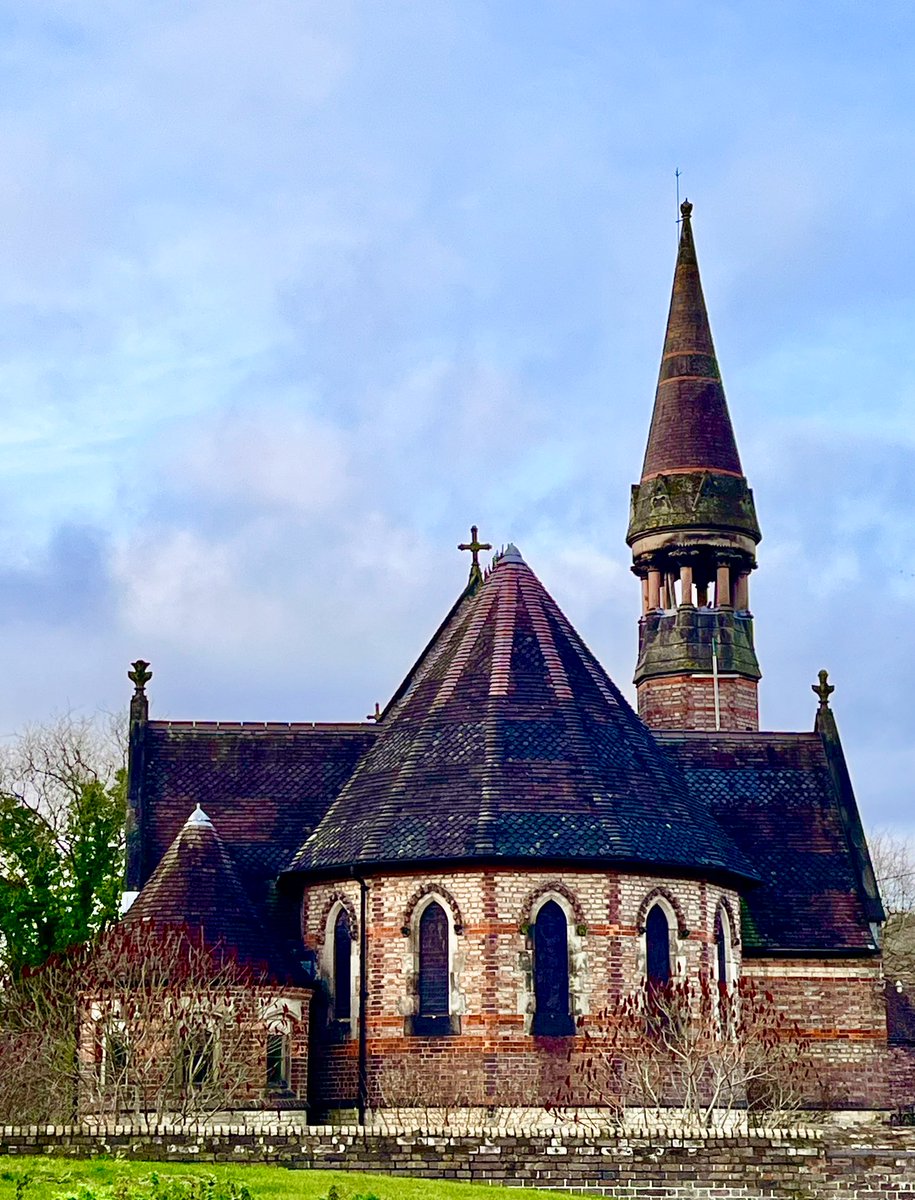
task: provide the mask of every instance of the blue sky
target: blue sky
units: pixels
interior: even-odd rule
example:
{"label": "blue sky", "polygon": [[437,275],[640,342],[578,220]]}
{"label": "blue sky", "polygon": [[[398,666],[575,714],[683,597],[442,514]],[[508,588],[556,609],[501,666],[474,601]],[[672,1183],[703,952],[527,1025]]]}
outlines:
{"label": "blue sky", "polygon": [[914,829],[912,686],[915,584],[915,10],[910,3],[832,3],[396,2],[42,0],[0,4],[0,405],[0,732],[66,710],[122,709],[131,658],[151,659],[155,715],[231,719],[360,719],[389,696],[463,584],[468,565],[454,547],[475,521],[491,542],[514,541],[617,681],[629,688],[639,600],[624,541],[630,483],[637,480],[651,409],[676,245],[674,168],[692,201],[700,263],[730,406],[765,535],[753,584],[765,727],[810,728],[816,670],[826,665],[837,686],[834,703],[866,819]]}

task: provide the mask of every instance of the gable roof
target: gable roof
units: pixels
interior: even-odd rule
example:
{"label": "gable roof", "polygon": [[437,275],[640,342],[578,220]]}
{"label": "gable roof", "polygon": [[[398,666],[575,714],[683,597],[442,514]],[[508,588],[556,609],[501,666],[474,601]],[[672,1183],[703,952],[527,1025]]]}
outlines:
{"label": "gable roof", "polygon": [[495,859],[645,864],[685,871],[753,877],[753,871],[701,801],[691,794],[678,768],[659,751],[652,737],[514,547],[508,547],[479,590],[468,588],[389,705],[373,745],[290,865],[294,871],[335,871],[353,866]]}
{"label": "gable roof", "polygon": [[143,727],[140,753],[132,761],[131,791],[138,794],[143,854],[140,877],[134,886],[142,887],[197,803],[212,817],[249,891],[256,894],[265,882],[275,878],[317,823],[377,734],[374,724],[257,724],[151,721]]}
{"label": "gable roof", "polygon": [[658,743],[682,769],[693,791],[708,798],[713,814],[758,872],[761,884],[745,893],[743,923],[744,954],[824,952],[866,953],[877,951],[871,922],[878,923],[884,918],[868,858],[857,849],[860,821],[852,792],[837,783],[828,743],[819,733],[708,733],[676,731],[656,733]]}
{"label": "gable roof", "polygon": [[146,920],[159,927],[186,927],[192,935],[200,934],[209,950],[228,954],[242,964],[275,981],[291,981],[302,977],[302,972],[277,942],[256,910],[241,884],[229,855],[209,817],[198,806],[184,824],[121,922],[127,927]]}

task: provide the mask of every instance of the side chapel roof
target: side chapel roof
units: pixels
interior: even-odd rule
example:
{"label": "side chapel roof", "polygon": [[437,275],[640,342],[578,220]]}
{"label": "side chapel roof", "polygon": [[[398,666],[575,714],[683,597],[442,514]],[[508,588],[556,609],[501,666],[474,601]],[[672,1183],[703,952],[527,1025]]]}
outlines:
{"label": "side chapel roof", "polygon": [[757,870],[761,884],[745,892],[743,920],[744,954],[824,952],[864,953],[877,950],[873,927],[884,919],[853,793],[838,742],[818,731],[808,733],[736,732],[719,733],[676,731],[655,733],[660,745],[683,771],[693,791],[706,797],[717,820]]}
{"label": "side chapel roof", "polygon": [[276,981],[294,981],[302,974],[274,937],[255,909],[239,879],[232,861],[212,822],[198,805],[184,824],[123,919],[125,926],[146,920],[161,927],[186,927],[192,935],[200,934],[208,950],[228,953],[240,963]]}
{"label": "side chapel roof", "polygon": [[142,817],[143,865],[141,885],[165,853],[196,803],[201,805],[215,822],[248,891],[255,895],[282,870],[321,817],[377,734],[374,724],[287,724],[149,721],[142,730],[141,762],[131,765],[138,789]]}
{"label": "side chapel roof", "polygon": [[678,767],[666,757],[517,550],[511,546],[498,559],[484,583],[465,592],[386,710],[375,742],[290,865],[293,871],[335,871],[353,866],[463,860],[562,860],[645,865],[753,878],[753,870],[698,796],[691,794]]}

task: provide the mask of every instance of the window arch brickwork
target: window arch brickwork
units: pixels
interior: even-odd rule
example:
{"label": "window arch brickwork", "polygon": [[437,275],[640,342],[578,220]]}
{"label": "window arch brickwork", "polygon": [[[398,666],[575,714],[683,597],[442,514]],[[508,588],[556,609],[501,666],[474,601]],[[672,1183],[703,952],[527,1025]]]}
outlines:
{"label": "window arch brickwork", "polygon": [[578,927],[584,927],[587,923],[580,901],[571,889],[560,880],[551,880],[541,885],[528,894],[522,907],[520,926],[530,926],[538,906],[538,901],[545,897],[556,896],[562,897],[568,905],[572,916],[574,925]]}
{"label": "window arch brickwork", "polygon": [[689,937],[690,931],[687,925],[681,904],[670,890],[664,887],[657,887],[649,891],[643,899],[638,910],[636,926],[639,934],[645,934],[647,916],[650,910],[659,899],[665,901],[672,911],[676,922],[676,933],[678,938],[685,939]]}
{"label": "window arch brickwork", "polygon": [[450,911],[452,925],[455,935],[462,936],[464,928],[464,921],[458,903],[450,892],[438,883],[424,885],[416,890],[411,897],[404,911],[401,930],[404,936],[409,936],[412,931],[414,917],[417,907],[427,897],[431,896]]}
{"label": "window arch brickwork", "polygon": [[716,916],[719,911],[723,909],[729,923],[731,943],[732,947],[739,948],[741,944],[740,933],[740,925],[739,916],[735,914],[734,909],[728,897],[723,895],[719,897],[716,907]]}
{"label": "window arch brickwork", "polygon": [[347,912],[350,924],[350,929],[354,942],[358,935],[358,920],[355,906],[349,897],[340,891],[334,891],[328,898],[321,909],[319,921],[319,928],[324,931],[328,929],[330,917],[333,910],[338,905]]}

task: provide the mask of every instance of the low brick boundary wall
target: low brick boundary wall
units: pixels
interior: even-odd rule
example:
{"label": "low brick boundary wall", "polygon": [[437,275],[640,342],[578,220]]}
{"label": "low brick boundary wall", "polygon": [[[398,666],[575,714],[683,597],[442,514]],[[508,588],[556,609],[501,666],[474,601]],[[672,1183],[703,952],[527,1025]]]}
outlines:
{"label": "low brick boundary wall", "polygon": [[197,1131],[170,1129],[140,1133],[122,1127],[102,1131],[76,1127],[3,1128],[0,1147],[5,1154],[86,1157],[102,1153],[126,1158],[176,1162],[277,1163],[293,1168],[324,1168],[539,1187],[609,1196],[624,1200],[676,1198],[775,1200],[915,1200],[915,1129],[868,1126],[849,1129],[815,1129],[743,1136],[647,1137],[598,1136],[579,1131],[552,1134],[517,1131],[369,1132],[353,1127],[276,1128],[253,1131],[248,1127],[215,1126]]}

